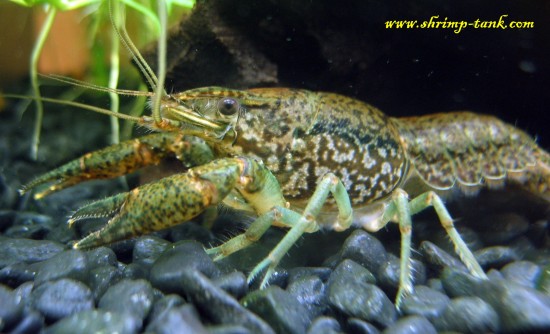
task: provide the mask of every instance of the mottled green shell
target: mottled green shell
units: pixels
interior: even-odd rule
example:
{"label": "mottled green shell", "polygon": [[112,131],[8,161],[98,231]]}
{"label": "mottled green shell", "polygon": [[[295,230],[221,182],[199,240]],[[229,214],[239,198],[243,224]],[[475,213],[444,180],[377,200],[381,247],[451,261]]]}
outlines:
{"label": "mottled green shell", "polygon": [[447,190],[456,186],[466,193],[474,193],[482,186],[502,186],[506,180],[518,181],[534,192],[550,198],[550,155],[538,146],[532,138],[522,131],[494,117],[466,112],[448,112],[417,117],[395,118],[389,117],[370,105],[354,99],[334,94],[279,88],[254,89],[246,91],[231,90],[214,87],[184,92],[182,96],[191,103],[191,108],[208,119],[216,119],[216,105],[220,98],[233,98],[243,103],[239,115],[228,121],[235,130],[223,144],[214,142],[214,148],[220,156],[252,156],[264,162],[277,178],[286,197],[296,206],[302,206],[309,199],[323,175],[331,171],[342,180],[356,209],[386,197],[397,187],[403,187],[413,195],[429,189]]}
{"label": "mottled green shell", "polygon": [[[527,183],[529,187],[537,183],[548,184],[548,154],[537,146],[534,140],[524,132],[492,116],[475,114],[470,112],[449,112],[418,117],[400,118],[396,122],[414,172],[431,187],[435,189],[445,190],[457,185],[465,192],[482,185],[501,186],[507,178]],[[532,173],[540,176],[543,180],[534,180]],[[547,190],[538,190],[536,192],[544,192]]]}
{"label": "mottled green shell", "polygon": [[404,149],[401,145],[398,132],[391,119],[373,107],[357,100],[334,94],[285,89],[256,89],[249,92],[262,97],[266,100],[262,106],[247,107],[236,126],[238,135],[231,154],[243,154],[261,159],[274,174],[282,186],[284,195],[296,205],[308,200],[322,176],[329,172],[336,174],[343,182],[354,205],[367,204],[387,196],[399,185],[406,173],[407,167]]}

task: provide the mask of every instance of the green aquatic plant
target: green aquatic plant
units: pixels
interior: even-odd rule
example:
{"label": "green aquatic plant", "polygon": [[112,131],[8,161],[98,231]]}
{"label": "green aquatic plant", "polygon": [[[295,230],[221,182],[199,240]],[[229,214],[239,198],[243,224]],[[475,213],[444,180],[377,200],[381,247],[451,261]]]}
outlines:
{"label": "green aquatic plant", "polygon": [[[119,99],[115,91],[118,85],[120,70],[120,41],[128,48],[136,47],[130,42],[131,46],[123,40],[129,41],[123,22],[125,17],[124,5],[129,7],[141,14],[152,29],[142,29],[141,34],[150,34],[149,40],[155,38],[159,39],[159,84],[157,90],[163,89],[163,85],[165,74],[166,36],[167,17],[176,11],[172,10],[176,7],[189,9],[193,7],[195,0],[167,0],[155,2],[157,6],[152,5],[150,1],[138,0],[123,0],[106,2],[101,0],[11,0],[11,2],[28,7],[44,6],[46,13],[46,19],[41,27],[30,58],[30,78],[34,100],[36,104],[36,116],[30,154],[33,159],[37,159],[43,115],[44,111],[40,91],[40,84],[38,78],[38,61],[57,14],[60,11],[68,11],[80,9],[86,7],[87,12],[94,14],[97,19],[93,20],[94,25],[90,30],[92,39],[97,38],[99,23],[103,17],[108,17],[102,14],[108,6],[108,16],[112,23],[114,29],[110,29],[110,44],[108,57],[103,56],[104,52],[93,52],[95,67],[104,68],[109,68],[108,85],[110,89],[111,109],[114,113],[119,111]],[[117,117],[111,117],[112,143],[118,142],[120,137]],[[153,110],[157,110],[160,104],[160,100],[155,98]],[[108,58],[109,64],[101,64]],[[106,73],[101,70],[94,73]],[[121,33],[127,37],[122,39]],[[159,115],[156,111],[153,115]]]}

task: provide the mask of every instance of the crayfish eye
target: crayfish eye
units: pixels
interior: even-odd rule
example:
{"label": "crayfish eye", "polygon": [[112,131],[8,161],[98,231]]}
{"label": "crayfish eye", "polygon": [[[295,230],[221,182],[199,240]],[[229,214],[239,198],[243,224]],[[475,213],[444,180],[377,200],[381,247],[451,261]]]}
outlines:
{"label": "crayfish eye", "polygon": [[238,101],[234,99],[230,98],[224,98],[220,100],[219,99],[217,106],[219,112],[223,115],[227,116],[231,116],[235,114],[239,111],[240,107],[240,105]]}

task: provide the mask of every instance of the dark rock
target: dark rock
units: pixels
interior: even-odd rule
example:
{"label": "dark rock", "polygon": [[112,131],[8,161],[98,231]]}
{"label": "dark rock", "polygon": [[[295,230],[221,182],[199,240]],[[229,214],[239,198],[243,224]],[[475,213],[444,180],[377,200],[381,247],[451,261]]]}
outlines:
{"label": "dark rock", "polygon": [[518,256],[522,259],[523,259],[527,256],[526,255],[535,251],[536,251],[536,247],[530,239],[525,236],[521,236],[517,238],[512,242],[507,244],[507,245],[511,247]]}
{"label": "dark rock", "polygon": [[44,317],[39,313],[35,311],[28,311],[25,315],[21,321],[14,327],[10,330],[10,334],[30,334],[39,333],[44,326]]}
{"label": "dark rock", "polygon": [[88,260],[88,263],[90,270],[98,267],[109,266],[117,266],[118,262],[115,254],[111,248],[105,247],[99,247],[88,251],[85,253]]}
{"label": "dark rock", "polygon": [[225,291],[233,296],[238,299],[244,296],[248,291],[248,285],[246,277],[243,273],[238,271],[235,271],[230,273],[216,278],[211,281]]}
{"label": "dark rock", "polygon": [[326,282],[333,270],[327,267],[298,267],[289,269],[289,275],[288,282],[290,285],[293,281],[301,279],[302,277],[311,276],[316,276],[320,278],[324,282]]}
{"label": "dark rock", "polygon": [[123,267],[122,274],[123,278],[128,279],[134,280],[141,279],[148,279],[150,273],[148,269],[141,265],[136,263],[131,263]]}
{"label": "dark rock", "polygon": [[53,241],[47,240],[14,239],[11,238],[0,238],[0,269],[8,265],[22,262],[27,263],[33,263],[46,260],[61,252],[65,249],[65,246],[59,243]]}
{"label": "dark rock", "polygon": [[380,241],[368,233],[360,229],[357,229],[347,238],[341,250],[341,258],[353,260],[366,268],[373,273],[377,272],[382,264],[386,262],[387,258],[387,253],[384,247]]}
{"label": "dark rock", "polygon": [[204,315],[215,324],[234,324],[241,325],[249,329],[254,333],[274,333],[273,329],[266,323],[256,315],[244,307],[230,295],[210,281],[207,277],[197,270],[188,270],[183,272],[180,278],[181,289],[186,296],[194,303],[200,313]]}
{"label": "dark rock", "polygon": [[438,291],[425,286],[419,285],[421,286],[415,286],[414,293],[404,296],[400,310],[407,315],[419,315],[431,320],[437,318],[443,311],[449,302],[450,301],[449,297]]}
{"label": "dark rock", "polygon": [[172,295],[167,295],[159,298],[155,301],[151,310],[148,317],[148,324],[156,320],[159,316],[170,309],[176,308],[185,304],[185,300],[180,296],[175,294],[170,294]]}
{"label": "dark rock", "polygon": [[450,301],[441,315],[434,319],[434,324],[438,331],[454,331],[464,333],[476,333],[499,332],[499,317],[493,308],[483,300],[477,297],[460,297]]}
{"label": "dark rock", "polygon": [[110,287],[118,282],[122,277],[121,271],[117,268],[108,265],[104,265],[91,270],[88,280],[89,287],[92,289],[95,301],[99,299],[105,292]]}
{"label": "dark rock", "polygon": [[501,214],[496,214],[484,217],[477,225],[479,227],[478,232],[483,240],[487,243],[494,244],[505,244],[511,240],[525,233],[529,227],[529,222],[526,218],[515,213],[505,213]]}
{"label": "dark rock", "polygon": [[215,326],[209,326],[208,329],[208,333],[211,334],[254,334],[248,328],[238,325],[219,325]]}
{"label": "dark rock", "polygon": [[513,248],[504,246],[493,246],[479,250],[474,253],[475,257],[480,265],[485,269],[490,268],[499,268],[508,263],[518,260],[520,258],[514,250]]}
{"label": "dark rock", "polygon": [[469,296],[474,294],[474,289],[480,285],[484,280],[473,276],[466,272],[448,269],[444,270],[441,278],[444,289],[450,297]]}
{"label": "dark rock", "polygon": [[32,308],[32,291],[34,287],[34,283],[31,281],[22,284],[15,289],[14,290],[17,299],[21,300],[21,304],[22,303],[24,308],[24,312],[28,313]]}
{"label": "dark rock", "polygon": [[89,272],[88,260],[83,251],[77,250],[68,250],[58,254],[43,262],[35,277],[35,285],[39,285],[47,281],[63,278],[70,278],[87,283]]}
{"label": "dark rock", "polygon": [[[379,270],[376,274],[377,282],[385,289],[392,291],[396,291],[399,287],[400,282],[399,282],[401,270],[400,269],[400,265],[401,259],[389,253],[388,259],[385,263],[380,266]],[[413,284],[425,284],[426,280],[426,269],[422,262],[412,259],[411,260],[411,272],[413,276]]]}
{"label": "dark rock", "polygon": [[425,318],[421,316],[408,316],[400,319],[392,325],[384,330],[383,334],[414,334],[418,333],[427,334],[437,334],[437,332],[433,325]]}
{"label": "dark rock", "polygon": [[453,268],[453,270],[461,270],[467,272],[468,270],[462,262],[441,249],[432,243],[428,241],[423,241],[420,246],[419,250],[430,266],[430,268],[440,272],[447,268]]}
{"label": "dark rock", "polygon": [[443,293],[445,292],[441,279],[437,278],[432,278],[428,280],[427,285],[434,290]]}
{"label": "dark rock", "polygon": [[[265,285],[268,286],[278,286],[283,289],[286,288],[288,281],[288,277],[289,275],[287,270],[283,268],[278,267],[272,272],[267,281]],[[252,284],[249,285],[249,291],[260,289],[260,285],[262,284],[264,277],[266,271],[262,271],[258,276],[253,279]]]}
{"label": "dark rock", "polygon": [[181,280],[186,271],[193,270],[197,270],[209,277],[217,275],[218,271],[212,260],[205,252],[202,245],[195,241],[184,241],[179,243],[171,245],[155,262],[152,267],[150,273],[150,281],[155,287],[166,293],[183,293],[182,289]]}
{"label": "dark rock", "polygon": [[475,296],[480,298],[492,306],[497,313],[500,319],[500,330],[506,332],[543,332],[550,329],[550,296],[528,287],[502,279],[496,278],[492,278],[489,280],[482,280],[461,272],[455,272],[445,271],[443,279],[443,284],[447,292],[452,296]]}
{"label": "dark rock", "polygon": [[323,314],[327,307],[326,300],[326,292],[325,285],[318,276],[306,276],[296,280],[287,287],[287,291],[294,296],[298,301],[301,304],[308,310],[309,318],[312,319]]}
{"label": "dark rock", "polygon": [[129,317],[125,315],[113,312],[102,310],[90,310],[74,314],[59,321],[50,327],[45,332],[45,334],[63,334],[86,333],[107,333],[130,334],[138,333],[141,325],[134,317]]}
{"label": "dark rock", "polygon": [[306,334],[338,334],[342,332],[340,324],[334,318],[328,317],[319,317],[314,320],[308,330]]}
{"label": "dark rock", "polygon": [[548,295],[550,295],[550,264],[548,265],[547,265],[543,268],[540,276],[536,286],[538,290],[542,291]]}
{"label": "dark rock", "polygon": [[160,238],[153,236],[144,236],[137,239],[134,246],[132,258],[134,263],[137,263],[146,267],[150,268],[154,263],[166,249],[170,244],[170,242]]}
{"label": "dark rock", "polygon": [[[10,210],[0,210],[0,232],[4,231],[8,228],[14,223],[17,212],[18,211]],[[2,187],[2,180],[3,178],[1,172],[0,174],[0,190]],[[0,192],[0,204],[1,202],[1,190]],[[0,206],[1,209],[5,206]]]}
{"label": "dark rock", "polygon": [[525,261],[516,261],[518,262],[513,262],[507,265],[500,270],[505,279],[528,287],[535,288],[538,280],[542,272],[541,268],[537,265],[531,262]]}
{"label": "dark rock", "polygon": [[355,318],[350,318],[347,323],[349,330],[349,332],[353,333],[362,334],[377,334],[381,332],[375,326],[368,322]]}
{"label": "dark rock", "polygon": [[54,240],[63,244],[68,245],[72,245],[77,238],[76,231],[68,226],[65,222],[65,217],[59,218],[55,222],[62,221],[62,223],[55,224],[42,239]]}
{"label": "dark rock", "polygon": [[325,258],[325,259],[322,263],[322,267],[325,267],[333,269],[334,268],[342,261],[341,252],[334,254]]}
{"label": "dark rock", "polygon": [[12,287],[16,287],[25,282],[33,280],[42,263],[35,263],[31,264],[23,263],[18,263],[10,265],[0,269],[0,283],[5,284]]}
{"label": "dark rock", "polygon": [[206,245],[210,244],[216,241],[216,240],[210,230],[194,222],[186,222],[175,227],[170,230],[170,239],[176,242],[187,240],[194,240]]}
{"label": "dark rock", "polygon": [[13,290],[4,285],[0,285],[0,332],[5,332],[16,323],[18,322],[22,315],[23,305],[16,295]]}
{"label": "dark rock", "polygon": [[194,307],[190,304],[167,309],[163,312],[148,325],[146,329],[146,332],[161,334],[182,333],[205,334],[209,333],[202,324],[198,315]]}
{"label": "dark rock", "polygon": [[524,260],[530,261],[540,266],[545,266],[549,264],[550,264],[550,248],[541,248],[534,250],[527,254],[526,255],[523,259]]}
{"label": "dark rock", "polygon": [[56,321],[65,317],[85,310],[91,310],[94,306],[94,301],[92,292],[87,286],[80,282],[72,279],[63,278],[58,280],[45,282],[39,286],[35,287],[31,294],[33,307],[41,313],[49,321]]}
{"label": "dark rock", "polygon": [[[13,182],[7,182],[5,174],[2,172],[0,172],[0,208],[12,208],[17,202],[19,195],[15,186],[13,186]],[[0,231],[3,231],[2,227],[0,222]],[[1,155],[5,156],[4,152],[2,152]]]}
{"label": "dark rock", "polygon": [[262,290],[257,290],[252,292],[242,299],[241,303],[248,309],[262,317],[277,333],[292,333],[297,334],[305,332],[312,319],[307,309],[296,298],[296,297],[277,286],[271,286]]}
{"label": "dark rock", "polygon": [[477,296],[491,305],[498,314],[500,319],[500,329],[504,332],[539,332],[550,331],[550,296],[546,295],[539,291],[523,286],[508,282],[504,280],[498,281],[489,281],[487,280],[480,283],[473,292]]}
{"label": "dark rock", "polygon": [[132,280],[124,279],[108,288],[99,301],[98,308],[105,310],[129,315],[141,320],[145,319],[151,310],[154,300],[153,290],[149,282],[144,280]]}
{"label": "dark rock", "polygon": [[156,301],[164,297],[166,295],[163,292],[153,287],[152,289],[153,291],[154,300]]}
{"label": "dark rock", "polygon": [[374,280],[369,271],[352,261],[343,261],[335,270],[331,275],[328,282],[328,295],[329,304],[335,309],[351,317],[356,317],[368,321],[372,321],[382,326],[387,326],[393,323],[397,316],[395,307],[381,289],[374,285],[369,283]]}
{"label": "dark rock", "polygon": [[330,275],[329,278],[328,284],[330,284],[330,281],[335,279],[344,280],[348,279],[351,280],[353,279],[364,282],[374,284],[376,283],[376,279],[374,275],[370,271],[359,264],[351,260],[347,259],[341,262]]}
{"label": "dark rock", "polygon": [[490,270],[486,272],[487,276],[489,280],[503,280],[504,278],[504,277],[501,272],[495,269],[490,269]]}
{"label": "dark rock", "polygon": [[31,212],[18,212],[15,218],[12,226],[7,229],[4,233],[5,236],[13,238],[42,239],[52,229],[54,224],[51,217],[44,215]]}

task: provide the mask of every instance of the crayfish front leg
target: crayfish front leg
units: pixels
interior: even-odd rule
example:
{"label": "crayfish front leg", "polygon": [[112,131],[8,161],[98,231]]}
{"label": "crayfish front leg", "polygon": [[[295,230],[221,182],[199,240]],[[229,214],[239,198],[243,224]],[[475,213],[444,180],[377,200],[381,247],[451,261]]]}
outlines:
{"label": "crayfish front leg", "polygon": [[20,191],[23,194],[34,188],[52,182],[50,186],[35,193],[34,197],[38,199],[81,182],[96,179],[108,179],[128,174],[148,165],[156,165],[164,158],[172,156],[180,160],[189,167],[205,163],[213,159],[213,154],[209,147],[201,140],[195,137],[186,136],[173,132],[157,133],[125,141],[85,155],[47,173],[24,185]]}
{"label": "crayfish front leg", "polygon": [[[214,255],[216,259],[220,259],[248,246],[259,239],[271,225],[284,226],[290,227],[290,229],[267,257],[258,264],[251,272],[248,277],[249,284],[261,271],[267,269],[260,286],[264,288],[279,262],[288,251],[305,232],[316,232],[319,228],[316,219],[326,201],[329,194],[333,195],[339,211],[338,218],[332,229],[340,231],[350,228],[352,221],[352,209],[349,197],[342,182],[333,174],[329,173],[323,177],[304,210],[301,214],[282,206],[276,206],[258,217],[244,233],[233,238],[220,246],[211,249],[206,252]],[[273,177],[273,183],[265,189],[280,188]],[[254,200],[243,195],[254,207]],[[256,199],[261,202],[261,197]]]}
{"label": "crayfish front leg", "polygon": [[91,248],[170,227],[187,221],[202,213],[205,209],[220,204],[235,189],[251,198],[256,198],[258,193],[266,193],[261,205],[254,206],[260,210],[265,206],[282,205],[284,201],[281,192],[269,194],[263,187],[264,182],[262,175],[267,174],[274,178],[271,173],[255,160],[244,158],[226,158],[213,161],[204,165],[189,169],[186,173],[177,174],[136,188],[129,192],[116,195],[90,204],[78,210],[70,220],[71,224],[80,219],[105,216],[111,217],[108,223],[101,229],[89,235],[75,244],[73,248]]}

